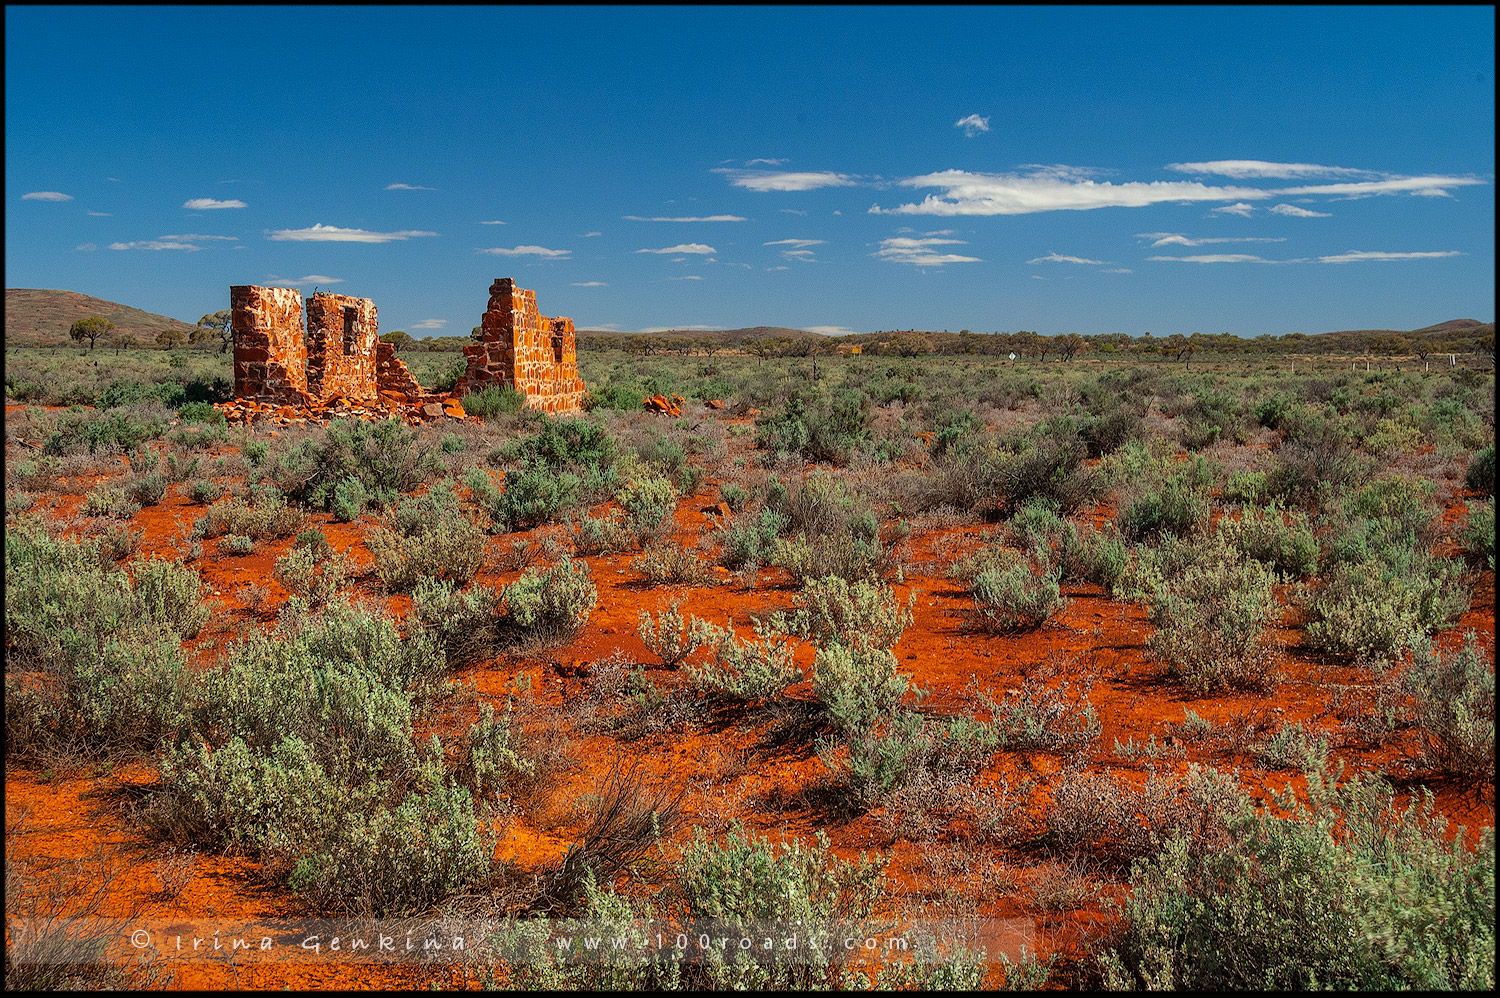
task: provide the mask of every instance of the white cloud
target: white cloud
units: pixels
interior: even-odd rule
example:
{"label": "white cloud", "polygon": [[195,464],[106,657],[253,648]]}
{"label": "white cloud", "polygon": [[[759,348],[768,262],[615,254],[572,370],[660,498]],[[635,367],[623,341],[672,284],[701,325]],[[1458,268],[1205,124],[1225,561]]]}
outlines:
{"label": "white cloud", "polygon": [[603,287],[608,286],[607,283],[598,281],[590,281],[586,282],[574,282],[571,286],[582,287]]}
{"label": "white cloud", "polygon": [[101,212],[95,211],[88,211],[87,214],[91,216],[102,217],[112,217],[112,213]]}
{"label": "white cloud", "polygon": [[921,203],[901,205],[890,209],[871,207],[871,213],[953,216],[966,215],[1008,215],[1060,210],[1083,210],[1106,207],[1139,207],[1164,202],[1218,201],[1271,196],[1253,188],[1212,187],[1196,182],[1130,182],[1119,184],[1074,179],[1060,175],[1055,167],[1027,175],[970,173],[962,170],[947,170],[902,181],[905,186],[943,188],[942,195],[928,195]]}
{"label": "white cloud", "polygon": [[1413,177],[1391,177],[1374,181],[1341,183],[1285,188],[1272,192],[1281,195],[1313,194],[1363,196],[1382,194],[1409,193],[1424,196],[1448,196],[1446,187],[1479,185],[1486,182],[1475,178],[1439,176],[1417,176]]}
{"label": "white cloud", "polygon": [[788,270],[790,268],[784,265],[779,265],[777,266],[764,268],[767,272],[782,271]]}
{"label": "white cloud", "polygon": [[1157,247],[1168,245],[1181,245],[1191,247],[1209,244],[1228,243],[1271,243],[1284,242],[1286,237],[1214,237],[1190,238],[1181,234],[1169,233],[1139,233],[1135,238],[1152,240],[1151,247]]}
{"label": "white cloud", "polygon": [[236,241],[239,237],[216,235],[188,234],[182,234],[180,235],[164,235],[159,238],[168,241],[182,241],[186,242],[209,241]]}
{"label": "white cloud", "polygon": [[825,336],[839,336],[852,335],[857,332],[847,327],[830,325],[816,325],[803,327],[806,331]]}
{"label": "white cloud", "polygon": [[634,252],[638,253],[669,254],[676,253],[699,254],[706,255],[718,252],[712,247],[704,244],[692,243],[677,245],[660,249],[643,248]]}
{"label": "white cloud", "polygon": [[1106,261],[1093,260],[1085,258],[1061,255],[1054,252],[1046,256],[1028,260],[1027,264],[1035,264],[1043,262],[1056,262],[1095,265],[1104,265]]}
{"label": "white cloud", "polygon": [[976,114],[971,114],[955,122],[955,126],[963,129],[966,136],[971,138],[981,133],[989,131],[989,118],[980,116]]}
{"label": "white cloud", "polygon": [[1318,262],[1338,264],[1352,262],[1375,261],[1390,261],[1416,259],[1429,259],[1464,255],[1458,251],[1407,252],[1350,251],[1340,255],[1319,257]]}
{"label": "white cloud", "polygon": [[306,275],[294,281],[285,282],[292,285],[311,285],[318,286],[328,284],[343,283],[344,279],[322,275]]}
{"label": "white cloud", "polygon": [[567,257],[571,254],[571,250],[561,249],[551,249],[533,245],[519,245],[513,248],[490,248],[476,250],[480,253],[510,257],[533,256],[548,258],[560,258]]}
{"label": "white cloud", "polygon": [[670,276],[665,279],[672,280],[688,280],[699,281],[703,279],[701,276],[695,275],[684,275],[682,276]]}
{"label": "white cloud", "polygon": [[96,251],[98,247],[96,243],[88,242],[75,247],[75,250],[89,252]]}
{"label": "white cloud", "polygon": [[183,204],[183,208],[191,210],[204,210],[235,209],[248,207],[246,203],[237,199],[221,200],[206,197],[190,199]]}
{"label": "white cloud", "polygon": [[746,166],[753,166],[757,164],[764,164],[774,166],[780,165],[788,161],[787,159],[761,158],[757,158],[746,162]]}
{"label": "white cloud", "polygon": [[110,244],[109,249],[114,250],[149,250],[156,251],[169,250],[196,251],[202,249],[202,247],[188,243],[163,240],[148,240],[146,241],[119,242]]}
{"label": "white cloud", "polygon": [[482,221],[478,224],[487,225],[503,225],[508,223],[498,220],[489,220],[487,221]]}
{"label": "white cloud", "polygon": [[734,185],[758,192],[775,191],[804,191],[827,187],[853,186],[855,182],[845,175],[833,172],[780,172],[756,170],[738,170],[716,167],[712,172],[728,174]]}
{"label": "white cloud", "polygon": [[766,242],[762,245],[769,246],[785,245],[800,248],[804,248],[816,245],[824,244],[825,240],[811,239],[800,239],[791,238]]}
{"label": "white cloud", "polygon": [[1255,209],[1255,206],[1242,202],[1235,204],[1213,208],[1212,211],[1220,213],[1237,215],[1248,218]]}
{"label": "white cloud", "polygon": [[447,324],[448,320],[444,319],[425,319],[410,326],[411,329],[432,330],[442,329]]}
{"label": "white cloud", "polygon": [[885,261],[923,266],[940,266],[951,263],[972,262],[982,262],[979,258],[936,252],[932,247],[940,245],[958,245],[965,244],[963,240],[936,238],[916,239],[905,237],[893,237],[881,241],[881,249],[872,255]]}
{"label": "white cloud", "polygon": [[37,192],[32,192],[22,195],[22,199],[26,199],[55,202],[61,202],[73,200],[72,196],[60,192],[50,191],[39,191]]}
{"label": "white cloud", "polygon": [[1310,218],[1316,217],[1321,218],[1332,217],[1330,213],[1322,213],[1283,203],[1273,206],[1268,210],[1272,213],[1289,217]]}
{"label": "white cloud", "polygon": [[745,217],[730,215],[714,215],[699,217],[655,217],[623,216],[624,220],[661,222],[739,222],[748,221]]}
{"label": "white cloud", "polygon": [[1168,163],[1166,169],[1178,172],[1224,176],[1239,179],[1262,178],[1294,178],[1316,176],[1375,176],[1372,171],[1348,168],[1296,163],[1280,163],[1252,160],[1226,160],[1194,163]]}
{"label": "white cloud", "polygon": [[436,189],[429,187],[405,184],[406,183],[394,183],[387,186],[385,190],[420,190],[431,191]]}
{"label": "white cloud", "polygon": [[1103,271],[1103,273],[1118,274],[1130,274],[1134,272],[1131,269],[1125,268],[1110,268]]}
{"label": "white cloud", "polygon": [[804,210],[785,208],[778,210],[781,212],[794,214],[804,216],[808,213]]}
{"label": "white cloud", "polygon": [[387,233],[373,232],[361,229],[329,226],[316,223],[311,228],[271,231],[266,238],[275,241],[310,241],[380,243],[403,240],[414,237],[426,237],[437,236],[435,232],[411,230]]}
{"label": "white cloud", "polygon": [[1244,262],[1265,263],[1278,263],[1255,255],[1241,254],[1208,254],[1179,257],[1165,256],[1152,256],[1147,259],[1151,261],[1186,262],[1203,264],[1218,263],[1240,263]]}

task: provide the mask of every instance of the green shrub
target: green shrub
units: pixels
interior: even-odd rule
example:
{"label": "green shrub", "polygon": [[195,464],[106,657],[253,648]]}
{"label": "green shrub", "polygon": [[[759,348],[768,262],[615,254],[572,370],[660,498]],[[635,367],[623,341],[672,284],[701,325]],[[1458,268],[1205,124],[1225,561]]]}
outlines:
{"label": "green shrub", "polygon": [[193,401],[180,406],[177,411],[178,417],[185,422],[194,423],[203,423],[227,428],[227,420],[224,414],[209,402],[201,401]]}
{"label": "green shrub", "polygon": [[723,545],[719,563],[730,569],[752,567],[771,561],[779,534],[787,527],[790,518],[769,508],[763,508],[755,515],[745,512],[733,517],[719,529],[717,536]]}
{"label": "green shrub", "polygon": [[1456,564],[1416,551],[1400,571],[1375,559],[1337,564],[1321,588],[1304,590],[1304,599],[1310,619],[1306,627],[1307,643],[1314,648],[1378,663],[1397,657],[1419,635],[1432,632],[1454,619],[1468,607],[1468,594]]}
{"label": "green shrub", "polygon": [[366,493],[382,505],[393,501],[397,494],[411,492],[443,470],[442,460],[429,444],[420,443],[417,432],[395,418],[376,423],[352,418],[332,421],[315,436],[269,459],[264,473],[289,498],[317,509],[330,509],[339,485],[349,479],[358,479]]}
{"label": "green shrub", "polygon": [[565,556],[547,570],[529,568],[522,576],[503,591],[502,600],[507,617],[515,625],[532,636],[548,641],[566,640],[584,625],[599,599],[586,562],[575,562]]}
{"label": "green shrub", "polygon": [[1106,529],[1080,532],[1071,527],[1065,535],[1061,557],[1065,577],[1097,584],[1107,593],[1114,591],[1124,574],[1129,560],[1129,548],[1112,524],[1106,524]]}
{"label": "green shrub", "polygon": [[408,626],[408,634],[415,628],[431,634],[445,653],[450,666],[462,665],[485,656],[495,639],[500,595],[492,588],[476,584],[465,593],[452,581],[429,577],[419,579],[412,591],[412,611]]}
{"label": "green shrub", "polygon": [[212,504],[204,514],[195,521],[192,534],[194,539],[209,539],[232,533],[260,540],[277,539],[293,535],[301,529],[306,521],[306,513],[286,503],[282,496],[273,489],[265,489],[255,494],[253,504],[234,495]]}
{"label": "green shrub", "polygon": [[1230,475],[1222,491],[1222,497],[1225,501],[1245,505],[1261,503],[1266,495],[1268,486],[1268,474],[1263,471],[1245,472],[1235,472]]}
{"label": "green shrub", "polygon": [[527,529],[549,521],[576,507],[580,501],[580,479],[572,473],[554,471],[543,468],[530,471],[511,471],[506,473],[504,493],[493,493],[493,501],[489,503],[488,510],[493,520],[507,532]]}
{"label": "green shrub", "polygon": [[795,584],[802,585],[811,580],[835,575],[850,580],[871,579],[879,576],[890,553],[877,538],[868,540],[844,531],[831,534],[816,534],[811,537],[799,533],[795,539],[777,539],[771,555],[771,563],[789,572]]}
{"label": "green shrub", "polygon": [[255,542],[253,538],[243,535],[229,533],[220,538],[219,547],[220,552],[231,555],[247,555],[253,551]]}
{"label": "green shrub", "polygon": [[1486,653],[1473,632],[1467,632],[1463,647],[1446,654],[1425,639],[1414,642],[1412,663],[1401,679],[1401,688],[1414,705],[1409,721],[1421,736],[1421,759],[1428,767],[1493,793],[1495,755],[1494,671],[1492,657]]}
{"label": "green shrub", "polygon": [[349,561],[346,555],[334,555],[309,545],[296,545],[276,561],[273,567],[273,575],[289,593],[306,600],[314,609],[324,607],[348,582]]}
{"label": "green shrub", "polygon": [[409,591],[424,577],[448,579],[462,586],[472,579],[484,562],[486,555],[486,537],[483,528],[459,508],[457,495],[446,481],[435,484],[425,495],[404,497],[387,517],[384,525],[372,529],[365,542],[374,556],[376,574],[386,586],[394,591]]}
{"label": "green shrub", "polygon": [[166,423],[159,410],[141,412],[117,409],[97,409],[91,412],[69,410],[58,414],[58,428],[49,435],[42,448],[43,454],[57,456],[85,451],[91,454],[112,448],[128,453],[147,440],[159,438],[166,432]]}
{"label": "green shrub", "polygon": [[1207,490],[1190,479],[1187,475],[1180,474],[1169,477],[1155,486],[1148,486],[1125,505],[1116,520],[1122,533],[1128,540],[1139,541],[1167,533],[1182,536],[1199,531],[1207,524],[1209,517]]}
{"label": "green shrub", "polygon": [[542,430],[537,434],[514,441],[503,448],[505,459],[521,461],[528,469],[549,468],[555,470],[609,467],[614,463],[619,451],[618,442],[601,423],[579,418],[554,418],[542,416]]}
{"label": "green shrub", "polygon": [[678,494],[670,482],[663,478],[653,477],[643,477],[630,480],[615,494],[620,507],[625,510],[629,526],[642,546],[660,539],[671,528],[671,518],[676,508]]}
{"label": "green shrub", "polygon": [[1495,535],[1494,498],[1491,497],[1481,502],[1471,502],[1466,505],[1468,517],[1459,535],[1465,553],[1475,561],[1487,565],[1493,571],[1495,567]]}
{"label": "green shrub", "polygon": [[80,510],[85,516],[110,516],[129,520],[140,511],[140,504],[132,500],[123,489],[106,484],[97,486],[86,494]]}
{"label": "green shrub", "polygon": [[336,483],[328,503],[329,510],[333,515],[335,522],[350,522],[356,519],[368,509],[379,502],[379,498],[370,492],[368,488],[360,478],[350,476]]}
{"label": "green shrub", "polygon": [[1317,570],[1319,546],[1304,514],[1297,511],[1284,513],[1276,507],[1262,508],[1246,505],[1239,520],[1220,519],[1218,528],[1228,544],[1275,570],[1282,579],[1306,578]]}
{"label": "green shrub", "polygon": [[974,578],[969,588],[979,620],[987,630],[998,633],[1038,627],[1065,607],[1068,601],[1060,595],[1060,571],[1046,562],[1033,563],[1019,553],[1009,549],[1002,549],[998,564],[983,570]]}
{"label": "green shrub", "polygon": [[1277,682],[1276,656],[1269,631],[1280,615],[1270,571],[1257,561],[1239,555],[1219,542],[1200,560],[1186,567],[1174,582],[1156,593],[1149,615],[1157,630],[1148,641],[1148,648],[1170,674],[1197,694],[1229,688],[1268,689]]}
{"label": "green shrub", "polygon": [[1493,443],[1473,454],[1466,471],[1465,484],[1468,489],[1493,496],[1495,491],[1495,448]]}
{"label": "green shrub", "polygon": [[674,544],[666,543],[653,545],[644,549],[640,555],[631,561],[631,567],[642,573],[645,579],[654,585],[674,583],[689,584],[701,584],[708,579],[708,566],[695,550]]}
{"label": "green shrub", "polygon": [[1107,987],[1199,990],[1284,989],[1492,989],[1494,985],[1494,831],[1486,827],[1473,850],[1460,835],[1448,842],[1447,821],[1434,813],[1430,793],[1398,810],[1393,791],[1376,777],[1354,778],[1337,787],[1313,774],[1306,804],[1278,795],[1277,805],[1291,812],[1286,819],[1252,812],[1232,817],[1223,847],[1194,853],[1183,836],[1174,838],[1157,855],[1132,869],[1130,897],[1123,903],[1123,927],[1101,962]]}
{"label": "green shrub", "polygon": [[817,398],[810,405],[800,397],[794,396],[778,411],[757,417],[755,444],[772,453],[799,454],[809,460],[845,463],[854,452],[870,441],[871,399],[858,389],[840,389],[829,396]]}
{"label": "green shrub", "polygon": [[1089,696],[1089,686],[1087,682],[1074,693],[1068,681],[1049,688],[1041,675],[1028,675],[1017,690],[1008,694],[1004,700],[990,705],[991,720],[981,729],[969,729],[968,736],[987,748],[1017,751],[1056,751],[1085,749],[1096,740],[1102,729]]}
{"label": "green shrub", "polygon": [[1251,754],[1263,765],[1273,769],[1285,769],[1300,772],[1309,770],[1322,771],[1326,764],[1329,749],[1328,740],[1323,738],[1314,739],[1309,731],[1299,722],[1291,722],[1281,726],[1277,732],[1269,738],[1250,746]]}
{"label": "green shrub", "polygon": [[479,718],[466,735],[464,744],[468,748],[467,771],[471,776],[471,788],[476,799],[501,790],[518,777],[523,779],[534,774],[536,769],[535,762],[526,756],[519,738],[511,724],[510,711],[504,717],[497,717],[493,706],[486,703],[479,707]]}
{"label": "green shrub", "polygon": [[714,656],[699,667],[688,666],[686,670],[692,687],[709,698],[745,701],[764,700],[775,696],[803,677],[793,662],[795,646],[782,640],[774,627],[757,620],[754,625],[758,641],[739,641],[730,627],[721,628],[695,617],[690,625],[696,629],[699,645],[713,645]]}
{"label": "green shrub", "polygon": [[516,414],[525,406],[526,395],[513,385],[497,385],[491,384],[478,391],[471,391],[462,396],[460,400],[466,414],[481,419],[492,419],[503,414]]}
{"label": "green shrub", "polygon": [[585,515],[575,524],[571,524],[571,538],[576,555],[615,554],[629,549],[635,542],[635,536],[625,522],[624,514],[619,510],[610,510],[600,517]]}
{"label": "green shrub", "polygon": [[134,477],[125,485],[125,494],[140,507],[150,507],[158,505],[164,497],[167,484],[166,476],[155,470],[145,474]]}
{"label": "green shrub", "polygon": [[1419,537],[1425,537],[1435,514],[1432,504],[1434,485],[1431,481],[1414,476],[1398,474],[1379,479],[1357,490],[1343,502],[1343,512],[1350,517],[1371,519],[1382,518],[1391,520],[1400,525],[1403,532],[1410,532]]}
{"label": "green shrub", "polygon": [[795,599],[797,608],[789,615],[778,615],[772,620],[778,628],[821,645],[838,644],[852,648],[893,648],[906,628],[911,624],[917,593],[913,590],[904,606],[888,586],[864,580],[850,582],[841,576],[827,576],[822,578],[808,579]]}
{"label": "green shrub", "polygon": [[836,643],[817,649],[812,672],[812,691],[824,714],[837,731],[846,735],[870,730],[877,720],[892,716],[910,685],[906,676],[898,671],[895,658],[889,649],[875,645],[845,645]]}
{"label": "green shrub", "polygon": [[215,501],[222,497],[224,493],[224,486],[219,482],[209,479],[199,479],[190,485],[188,491],[189,497],[193,502],[206,505]]}
{"label": "green shrub", "polygon": [[639,611],[637,632],[646,648],[658,657],[666,668],[674,669],[704,641],[705,633],[701,626],[691,626],[694,621],[684,620],[681,610],[681,600],[673,600],[661,609],[656,617],[643,608]]}

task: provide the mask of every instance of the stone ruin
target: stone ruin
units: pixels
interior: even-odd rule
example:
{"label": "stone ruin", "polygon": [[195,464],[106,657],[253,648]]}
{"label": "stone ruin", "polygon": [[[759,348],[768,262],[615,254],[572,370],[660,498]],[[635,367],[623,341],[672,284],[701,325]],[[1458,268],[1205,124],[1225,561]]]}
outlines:
{"label": "stone ruin", "polygon": [[571,318],[551,318],[538,315],[534,291],[517,287],[511,278],[501,278],[492,283],[488,308],[481,320],[481,342],[463,348],[468,362],[467,371],[455,388],[455,393],[478,390],[489,384],[512,385],[526,394],[528,407],[550,412],[579,412],[586,388],[578,374],[575,333]]}
{"label": "stone ruin", "polygon": [[553,413],[580,412],[586,388],[578,373],[574,331],[571,319],[539,316],[534,291],[518,288],[509,277],[493,282],[488,308],[481,319],[482,341],[464,348],[468,367],[451,394],[423,389],[396,354],[395,345],[379,342],[377,309],[371,300],[324,292],[314,294],[306,303],[305,332],[303,297],[297,289],[251,286],[231,286],[235,402],[229,404],[230,415],[247,418],[261,409],[275,409],[282,418],[331,411],[335,415],[375,415],[374,408],[404,415],[410,421],[441,417],[464,418],[458,398],[491,385],[512,386],[525,393],[527,407]]}

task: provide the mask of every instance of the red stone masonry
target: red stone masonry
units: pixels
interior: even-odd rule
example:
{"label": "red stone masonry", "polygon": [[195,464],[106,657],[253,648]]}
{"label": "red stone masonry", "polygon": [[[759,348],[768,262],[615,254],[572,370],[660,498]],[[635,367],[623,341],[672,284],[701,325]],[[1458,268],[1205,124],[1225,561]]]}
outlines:
{"label": "red stone masonry", "polygon": [[324,292],[315,294],[307,302],[307,385],[309,393],[321,401],[344,398],[354,401],[373,401],[377,395],[377,360],[378,328],[376,307],[371,300]]}
{"label": "red stone masonry", "polygon": [[464,348],[468,363],[466,373],[455,388],[455,396],[493,384],[511,385],[526,394],[526,407],[554,413],[580,411],[586,388],[578,373],[574,328],[570,318],[551,318],[538,315],[534,291],[517,287],[512,278],[501,278],[492,283],[488,308],[481,320],[481,342]]}
{"label": "red stone masonry", "polygon": [[303,332],[301,293],[293,289],[250,286],[232,286],[230,290],[234,349],[234,392],[236,397],[303,405],[310,402],[306,371],[307,352]]}

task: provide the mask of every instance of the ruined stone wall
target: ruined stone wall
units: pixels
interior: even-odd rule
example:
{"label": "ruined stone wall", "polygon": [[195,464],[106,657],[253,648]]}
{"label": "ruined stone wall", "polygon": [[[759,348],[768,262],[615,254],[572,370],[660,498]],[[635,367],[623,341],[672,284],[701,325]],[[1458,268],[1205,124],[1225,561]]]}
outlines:
{"label": "ruined stone wall", "polygon": [[510,384],[525,393],[527,407],[550,412],[579,412],[586,387],[578,375],[575,334],[571,319],[543,317],[537,311],[534,291],[517,287],[512,278],[501,278],[492,283],[488,307],[481,320],[481,343],[466,346],[467,369],[454,394],[479,390],[490,384]]}
{"label": "ruined stone wall", "polygon": [[306,371],[307,353],[304,339],[302,297],[296,289],[233,285],[230,289],[234,348],[234,390],[236,397],[272,400],[288,404],[307,404],[310,400]]}
{"label": "ruined stone wall", "polygon": [[396,356],[396,348],[392,343],[377,343],[376,364],[376,386],[381,396],[392,402],[414,401],[424,396],[424,390],[411,374],[405,363]]}
{"label": "ruined stone wall", "polygon": [[377,397],[376,352],[378,341],[377,309],[371,300],[324,292],[313,295],[307,302],[307,349],[306,353],[307,391],[321,402],[343,397],[352,401],[372,401]]}

